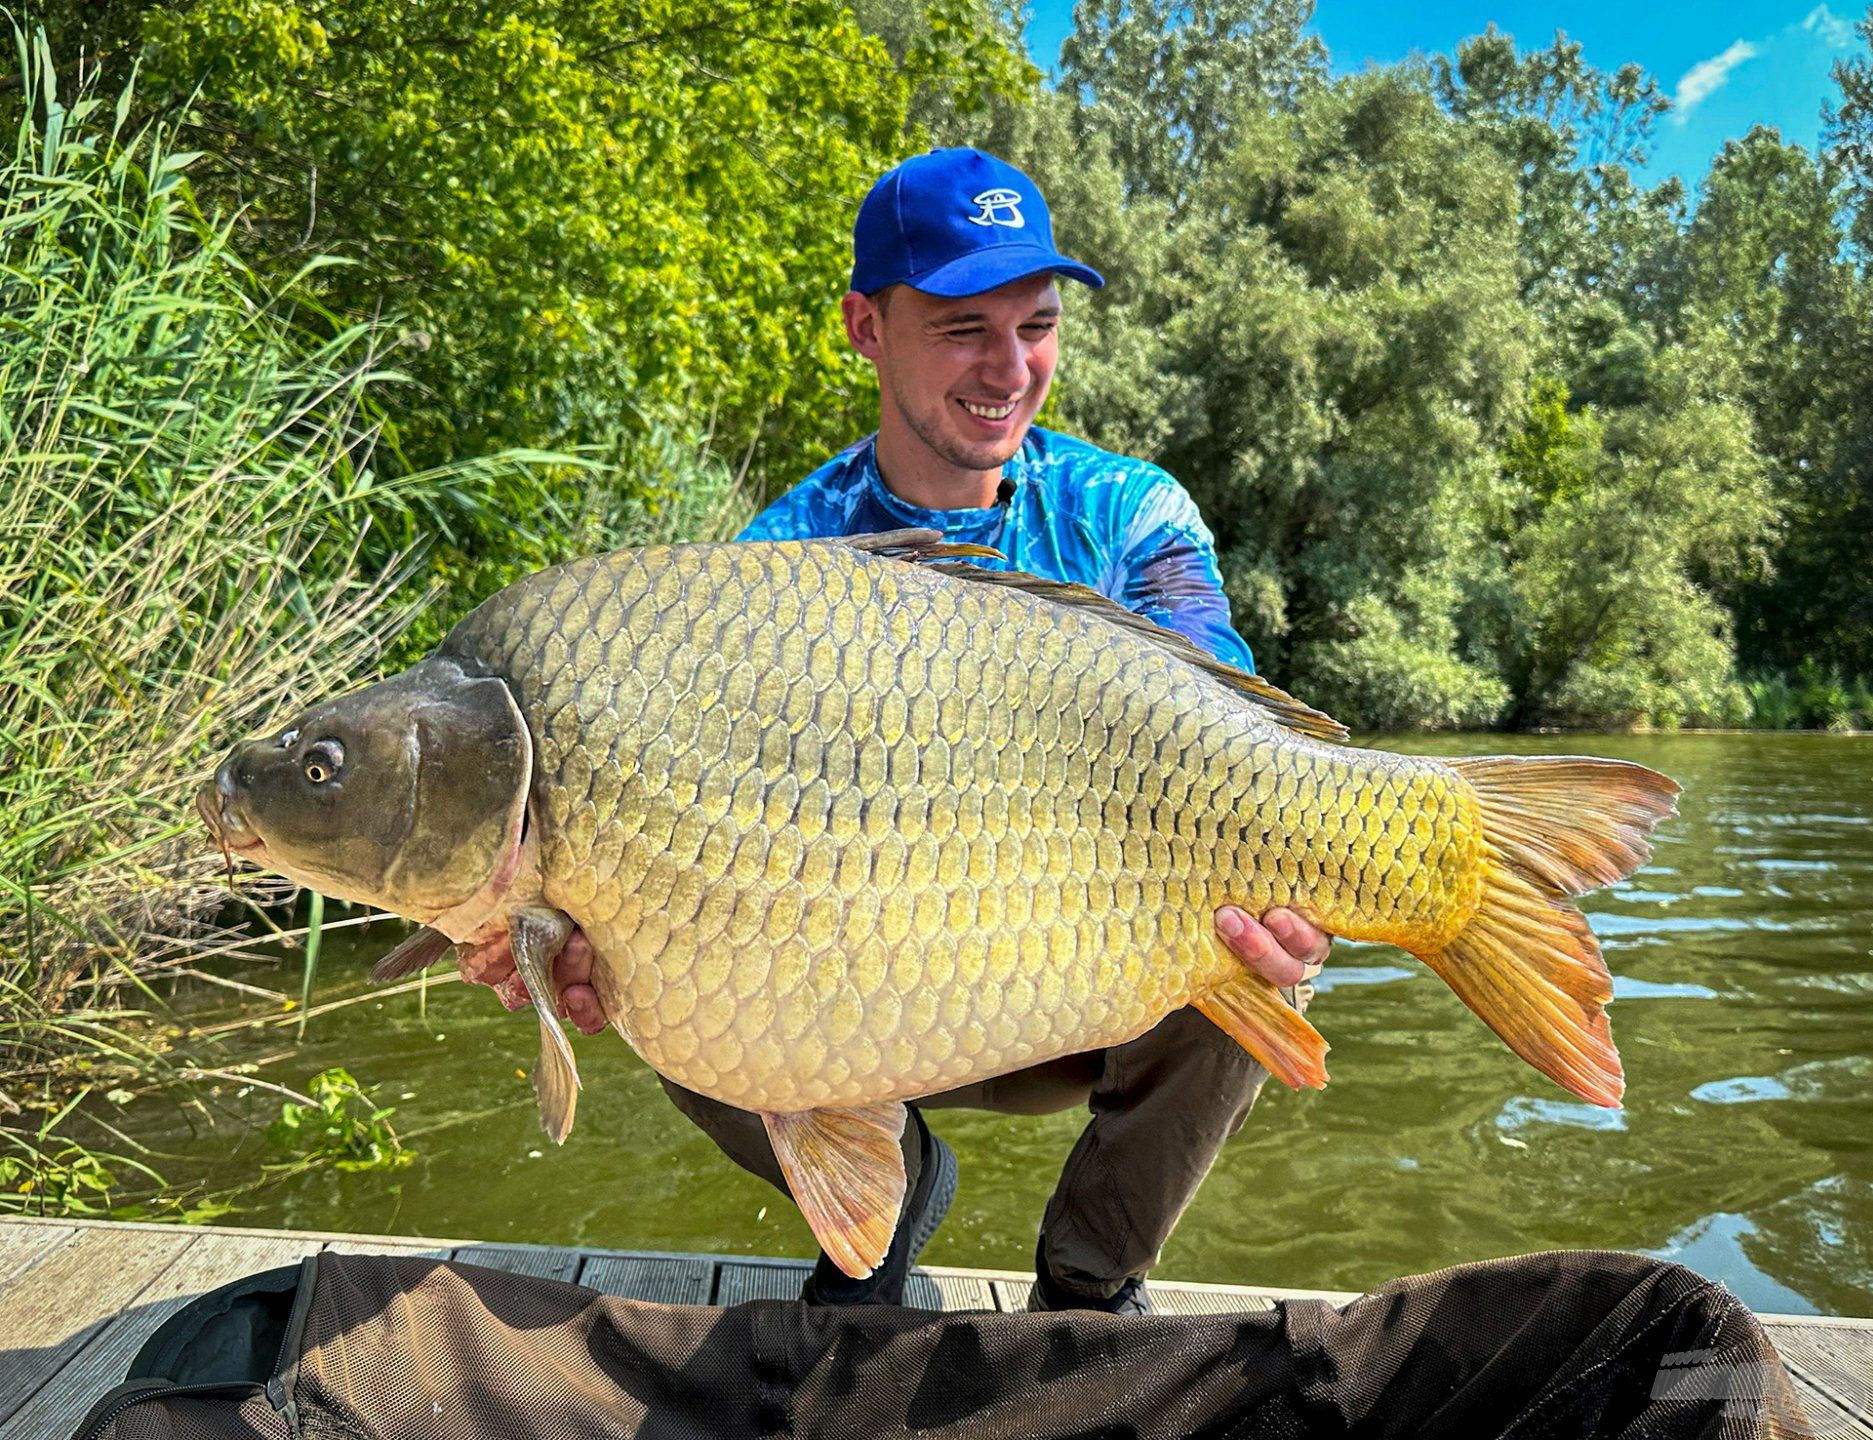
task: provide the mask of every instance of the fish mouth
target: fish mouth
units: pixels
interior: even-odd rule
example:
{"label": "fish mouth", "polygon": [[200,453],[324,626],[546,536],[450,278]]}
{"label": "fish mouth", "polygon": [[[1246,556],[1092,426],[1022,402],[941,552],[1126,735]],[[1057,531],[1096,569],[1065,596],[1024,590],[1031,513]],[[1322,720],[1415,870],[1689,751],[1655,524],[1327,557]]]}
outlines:
{"label": "fish mouth", "polygon": [[256,861],[265,853],[265,843],[258,834],[245,826],[231,811],[228,796],[218,781],[209,781],[199,789],[195,798],[195,807],[209,832],[211,838],[231,868],[233,856]]}

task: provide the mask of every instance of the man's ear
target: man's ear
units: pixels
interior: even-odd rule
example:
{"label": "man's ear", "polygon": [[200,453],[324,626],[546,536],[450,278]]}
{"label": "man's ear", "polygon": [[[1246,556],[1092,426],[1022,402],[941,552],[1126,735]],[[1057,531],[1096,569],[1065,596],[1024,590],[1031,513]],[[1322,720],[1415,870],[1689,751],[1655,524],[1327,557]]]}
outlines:
{"label": "man's ear", "polygon": [[881,358],[883,317],[881,309],[873,299],[853,289],[843,296],[841,306],[848,340],[856,352],[866,359],[875,362]]}

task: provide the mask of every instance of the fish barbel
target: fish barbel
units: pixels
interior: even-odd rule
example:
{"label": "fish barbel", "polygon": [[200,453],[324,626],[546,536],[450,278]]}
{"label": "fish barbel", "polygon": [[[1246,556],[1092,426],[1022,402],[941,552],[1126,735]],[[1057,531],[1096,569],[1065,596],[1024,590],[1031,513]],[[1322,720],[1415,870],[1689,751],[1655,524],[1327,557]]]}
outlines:
{"label": "fish barbel", "polygon": [[[1582,1098],[1617,1105],[1624,1081],[1604,1011],[1612,985],[1586,921],[1568,899],[1642,865],[1650,829],[1673,809],[1674,783],[1636,764],[1577,757],[1429,759],[1349,747],[1336,722],[1088,590],[966,563],[991,553],[910,531],[844,541],[668,546],[575,561],[510,585],[458,623],[432,657],[402,676],[308,713],[283,749],[471,694],[492,761],[428,740],[410,790],[420,832],[425,780],[469,775],[492,798],[442,830],[482,835],[461,857],[436,837],[425,859],[397,841],[396,887],[337,867],[280,817],[292,805],[245,800],[238,748],[216,794],[227,824],[258,838],[260,864],[301,870],[466,940],[506,931],[542,1019],[542,1109],[562,1137],[578,1082],[549,994],[551,955],[575,922],[595,949],[593,980],[613,1025],[654,1069],[685,1087],[764,1116],[795,1197],[827,1252],[852,1274],[868,1273],[886,1250],[902,1196],[902,1102],[1141,1034],[1175,1009],[1192,1004],[1289,1085],[1324,1085],[1325,1040],[1213,934],[1217,906],[1290,907],[1333,935],[1396,944],[1426,963],[1520,1055]],[[417,872],[455,878],[412,901]]]}

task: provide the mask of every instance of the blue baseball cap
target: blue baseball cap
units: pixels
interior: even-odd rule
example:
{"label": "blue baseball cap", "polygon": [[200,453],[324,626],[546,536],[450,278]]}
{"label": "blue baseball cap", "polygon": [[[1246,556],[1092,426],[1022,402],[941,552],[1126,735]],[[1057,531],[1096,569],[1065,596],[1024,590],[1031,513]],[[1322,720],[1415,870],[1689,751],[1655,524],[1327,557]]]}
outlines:
{"label": "blue baseball cap", "polygon": [[1096,288],[1104,283],[1098,272],[1056,251],[1048,209],[1038,187],[1025,174],[998,158],[971,148],[937,149],[902,162],[876,182],[861,205],[854,229],[853,290],[869,295],[897,282],[946,299],[977,294],[1043,271],[1062,274]]}

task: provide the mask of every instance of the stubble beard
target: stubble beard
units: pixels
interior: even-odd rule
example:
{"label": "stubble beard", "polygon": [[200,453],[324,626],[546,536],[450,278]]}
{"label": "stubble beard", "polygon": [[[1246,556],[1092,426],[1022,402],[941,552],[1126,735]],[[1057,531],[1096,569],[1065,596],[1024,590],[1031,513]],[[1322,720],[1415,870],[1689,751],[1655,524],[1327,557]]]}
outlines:
{"label": "stubble beard", "polygon": [[1029,427],[1024,425],[1002,446],[987,442],[972,446],[944,428],[941,416],[931,417],[919,413],[917,409],[904,403],[904,396],[893,382],[893,399],[897,409],[914,435],[946,463],[971,472],[999,469],[1019,450]]}

